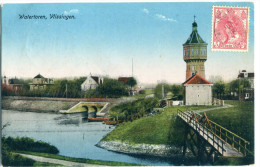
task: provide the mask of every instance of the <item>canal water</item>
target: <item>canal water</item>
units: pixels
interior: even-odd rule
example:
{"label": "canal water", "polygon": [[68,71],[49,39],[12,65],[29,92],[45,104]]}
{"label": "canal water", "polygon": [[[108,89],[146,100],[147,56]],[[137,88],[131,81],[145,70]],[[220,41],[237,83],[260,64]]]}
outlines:
{"label": "canal water", "polygon": [[157,158],[153,157],[135,156],[108,151],[104,149],[95,146],[104,136],[113,130],[114,126],[105,125],[100,122],[86,122],[80,114],[71,115],[43,113],[23,112],[7,110],[2,110],[2,125],[9,124],[2,131],[3,136],[20,137],[28,137],[50,143],[58,148],[60,152],[59,154],[61,155],[80,158],[87,158],[99,160],[112,161],[116,161],[148,165],[161,166],[173,165],[173,162],[168,159]]}

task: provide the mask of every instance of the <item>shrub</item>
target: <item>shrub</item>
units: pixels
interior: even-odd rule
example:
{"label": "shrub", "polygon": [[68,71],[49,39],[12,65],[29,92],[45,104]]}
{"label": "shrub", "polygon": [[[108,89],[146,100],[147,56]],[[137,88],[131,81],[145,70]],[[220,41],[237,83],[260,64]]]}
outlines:
{"label": "shrub", "polygon": [[6,137],[8,138],[3,137],[2,139],[2,143],[8,146],[8,148],[12,151],[25,151],[40,152],[56,154],[59,153],[59,150],[54,146],[44,142],[40,141],[33,141],[35,140],[27,137],[16,137],[18,138]]}

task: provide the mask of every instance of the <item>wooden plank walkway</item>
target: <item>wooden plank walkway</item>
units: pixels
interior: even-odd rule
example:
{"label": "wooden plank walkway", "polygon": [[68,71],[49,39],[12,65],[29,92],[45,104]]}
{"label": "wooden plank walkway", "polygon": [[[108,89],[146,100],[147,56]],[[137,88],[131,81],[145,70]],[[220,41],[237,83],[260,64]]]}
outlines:
{"label": "wooden plank walkway", "polygon": [[210,129],[204,125],[198,122],[199,121],[194,118],[194,113],[192,112],[186,112],[178,111],[178,116],[196,132],[205,140],[206,140],[208,144],[215,148],[222,156],[231,157],[241,157],[245,155],[246,154],[244,154],[238,150],[233,146],[228,143],[223,139],[215,133]]}

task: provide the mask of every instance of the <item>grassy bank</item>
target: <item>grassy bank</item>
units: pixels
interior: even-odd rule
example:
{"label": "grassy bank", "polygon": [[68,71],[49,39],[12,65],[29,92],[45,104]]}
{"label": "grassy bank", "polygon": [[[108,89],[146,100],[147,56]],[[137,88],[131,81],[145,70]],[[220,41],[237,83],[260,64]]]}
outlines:
{"label": "grassy bank", "polygon": [[184,124],[178,119],[176,119],[177,113],[177,109],[181,109],[183,111],[190,110],[194,110],[210,108],[214,106],[177,106],[175,107],[169,107],[165,109],[160,113],[156,115],[147,117],[143,117],[136,120],[132,122],[127,122],[116,127],[112,132],[102,139],[104,141],[117,141],[141,144],[143,143],[148,144],[173,144],[177,146],[181,146],[183,140],[183,136],[184,130],[183,128]]}
{"label": "grassy bank", "polygon": [[[208,108],[214,108],[214,106],[175,106],[165,108],[162,112],[156,115],[147,117],[143,117],[133,121],[124,123],[116,127],[112,132],[102,139],[104,141],[117,141],[141,144],[143,143],[148,144],[174,144],[179,147],[182,143],[183,138],[184,124],[177,119],[177,108],[183,111],[190,110],[196,110]],[[217,109],[206,112],[207,115],[210,119],[240,136],[247,140],[251,143],[250,148],[252,151],[254,147],[254,102],[249,102],[229,101],[225,102],[232,105],[235,107]]]}
{"label": "grassy bank", "polygon": [[249,149],[254,152],[254,102],[246,101],[225,101],[225,103],[233,105],[234,107],[218,110],[214,110],[206,112],[208,118],[224,127],[250,142]]}
{"label": "grassy bank", "polygon": [[19,153],[27,154],[32,155],[39,156],[43,157],[56,159],[69,161],[74,162],[84,163],[91,164],[99,165],[114,166],[141,166],[141,165],[130,163],[119,162],[109,161],[93,160],[94,159],[77,158],[70,157],[54,154],[45,153],[31,152],[23,151],[19,151]]}
{"label": "grassy bank", "polygon": [[[178,106],[174,107],[169,107],[165,109],[160,113],[156,115],[147,117],[143,117],[139,119],[132,122],[127,122],[115,128],[112,132],[102,139],[102,141],[112,141],[127,142],[133,144],[171,144],[177,146],[182,146],[183,142],[184,132],[184,123],[179,119],[177,119],[177,108],[183,111],[190,110],[196,110],[208,108],[214,108],[214,106]],[[251,143],[249,149],[254,153],[254,102],[226,101],[225,103],[233,105],[233,107],[227,108],[216,109],[206,112],[208,118],[233,132],[245,139]],[[234,158],[221,157],[216,161],[214,165],[240,165],[253,164],[255,159],[251,156],[243,158],[239,158],[233,157]]]}

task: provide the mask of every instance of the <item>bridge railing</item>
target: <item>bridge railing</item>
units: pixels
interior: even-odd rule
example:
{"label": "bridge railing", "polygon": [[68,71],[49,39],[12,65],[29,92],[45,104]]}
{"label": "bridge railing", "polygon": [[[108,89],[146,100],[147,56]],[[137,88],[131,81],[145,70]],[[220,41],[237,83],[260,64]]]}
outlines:
{"label": "bridge railing", "polygon": [[225,144],[225,141],[224,141],[213,133],[210,129],[205,126],[197,121],[196,118],[195,118],[190,114],[183,112],[182,111],[178,109],[177,112],[178,116],[179,116],[187,123],[192,127],[209,143],[219,152],[223,155],[225,151],[226,152],[224,144]]}
{"label": "bridge railing", "polygon": [[[227,143],[240,152],[245,156],[249,153],[249,154],[253,155],[253,154],[248,148],[248,147],[250,144],[251,143],[247,141],[241,137],[232,132],[218,124],[212,121],[207,118],[207,123],[204,123],[203,126],[207,127],[207,129],[211,131],[213,134],[217,136],[226,143]],[[197,122],[199,118],[200,120],[203,116],[193,111],[193,112],[190,111],[191,114],[192,112],[195,116]],[[180,112],[185,113],[180,110],[177,111]]]}
{"label": "bridge railing", "polygon": [[209,123],[211,124],[211,131],[216,135],[223,139],[226,143],[230,144],[232,147],[236,149],[240,152],[245,156],[249,153],[249,154],[253,154],[248,148],[248,147],[250,144],[251,143],[241,137],[232,132],[218,124],[210,120],[209,119]]}

